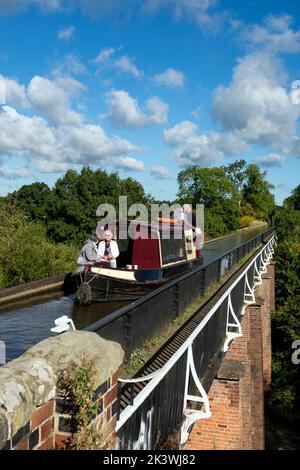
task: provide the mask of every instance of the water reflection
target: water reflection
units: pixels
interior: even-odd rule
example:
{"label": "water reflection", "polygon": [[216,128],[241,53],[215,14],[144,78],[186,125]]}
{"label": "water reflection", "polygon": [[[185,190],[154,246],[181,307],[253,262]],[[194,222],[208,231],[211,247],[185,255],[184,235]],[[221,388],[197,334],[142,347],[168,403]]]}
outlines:
{"label": "water reflection", "polygon": [[82,329],[91,324],[103,318],[109,314],[129,304],[129,302],[123,301],[108,303],[109,302],[97,303],[86,306],[73,305],[71,316],[77,329]]}

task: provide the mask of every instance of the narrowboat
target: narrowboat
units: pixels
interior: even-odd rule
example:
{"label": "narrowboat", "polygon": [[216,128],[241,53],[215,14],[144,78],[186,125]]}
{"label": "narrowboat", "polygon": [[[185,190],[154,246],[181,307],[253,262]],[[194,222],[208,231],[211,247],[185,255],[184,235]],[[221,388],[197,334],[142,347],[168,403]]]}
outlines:
{"label": "narrowboat", "polygon": [[111,268],[107,262],[96,263],[87,267],[81,272],[75,275],[77,291],[75,297],[75,302],[84,305],[93,302],[132,301],[148,293],[174,278],[202,263],[201,253],[196,244],[196,238],[192,229],[185,229],[182,223],[172,219],[160,219],[156,222],[149,223],[138,221],[110,223],[102,227],[103,232],[109,228],[113,234],[113,239],[117,241],[120,253],[117,259],[117,268]]}

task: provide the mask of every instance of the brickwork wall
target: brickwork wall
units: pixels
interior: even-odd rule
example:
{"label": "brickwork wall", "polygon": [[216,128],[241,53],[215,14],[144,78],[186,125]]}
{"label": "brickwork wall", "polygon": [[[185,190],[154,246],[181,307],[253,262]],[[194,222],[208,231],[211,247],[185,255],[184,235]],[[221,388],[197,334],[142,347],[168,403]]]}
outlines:
{"label": "brickwork wall", "polygon": [[251,450],[264,448],[264,392],[269,386],[271,379],[271,312],[274,307],[275,301],[274,281],[275,269],[274,264],[270,264],[267,274],[263,275],[263,285],[258,287],[255,292],[257,303],[248,307],[241,321],[243,336],[234,340],[225,356],[224,361],[243,365],[243,373],[240,377],[228,378],[218,372],[217,376],[213,382],[208,394],[212,414],[212,418],[197,421],[192,428],[188,441],[184,446],[184,450]]}
{"label": "brickwork wall", "polygon": [[[66,448],[68,439],[74,430],[74,421],[72,417],[70,407],[66,401],[60,398],[56,398],[36,408],[31,417],[30,421],[17,432],[7,443],[3,450],[45,450],[62,449]],[[93,422],[98,432],[108,440],[114,436],[114,432],[117,413],[117,398],[118,376],[115,372],[110,378],[95,391],[94,400],[99,399],[100,405],[100,413]]]}

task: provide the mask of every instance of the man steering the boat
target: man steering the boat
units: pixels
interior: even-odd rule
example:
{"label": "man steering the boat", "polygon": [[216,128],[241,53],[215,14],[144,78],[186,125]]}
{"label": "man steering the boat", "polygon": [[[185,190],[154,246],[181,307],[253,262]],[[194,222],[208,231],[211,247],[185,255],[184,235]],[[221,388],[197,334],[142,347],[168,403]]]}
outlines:
{"label": "man steering the boat", "polygon": [[117,242],[113,240],[112,239],[112,233],[109,229],[104,232],[104,240],[99,243],[98,248],[98,252],[101,258],[101,261],[109,262],[110,267],[113,268],[117,268],[117,264],[116,259],[119,255],[119,251]]}

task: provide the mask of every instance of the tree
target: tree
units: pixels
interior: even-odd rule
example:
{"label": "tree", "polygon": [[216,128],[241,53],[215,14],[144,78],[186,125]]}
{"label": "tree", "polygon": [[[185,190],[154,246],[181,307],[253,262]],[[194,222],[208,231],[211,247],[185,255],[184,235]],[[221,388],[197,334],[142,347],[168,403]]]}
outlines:
{"label": "tree", "polygon": [[27,216],[16,208],[15,206],[1,203],[0,209],[0,288],[8,287],[40,279],[74,270],[76,259],[78,252],[77,248],[60,244],[54,245],[47,240],[45,232],[45,228],[41,223],[29,221]]}
{"label": "tree", "polygon": [[276,308],[272,315],[272,384],[269,402],[274,409],[284,415],[292,413],[293,421],[296,413],[300,411],[300,368],[291,363],[292,346],[293,340],[300,340],[300,312],[299,308],[300,300],[300,211],[297,204],[299,192],[299,185],[284,202],[283,207],[276,208],[275,217],[276,230],[278,238],[278,244],[275,251],[276,273],[275,282]]}
{"label": "tree", "polygon": [[225,175],[230,178],[238,196],[238,205],[240,209],[241,207],[241,203],[243,190],[243,186],[245,182],[246,178],[246,164],[245,160],[240,160],[222,167],[225,171]]}
{"label": "tree", "polygon": [[290,196],[284,200],[284,207],[295,210],[300,210],[300,185],[298,185],[292,192],[291,196]]}
{"label": "tree", "polygon": [[273,213],[275,208],[274,196],[270,191],[275,187],[266,180],[266,172],[261,172],[258,166],[254,164],[251,164],[247,166],[245,173],[246,179],[243,185],[242,198],[242,205],[246,204],[250,204],[254,211],[256,217],[263,219],[269,219]]}
{"label": "tree", "polygon": [[113,205],[116,211],[118,217],[119,196],[128,196],[128,205],[135,203],[140,203],[147,204],[149,198],[145,193],[142,185],[132,178],[122,180],[116,172],[110,174],[105,171],[99,169],[95,171],[88,167],[84,167],[79,174],[73,170],[69,170],[64,176],[57,181],[47,204],[47,232],[51,240],[58,242],[74,242],[79,245],[96,229],[98,219],[96,215],[96,211],[99,205],[105,203]]}
{"label": "tree", "polygon": [[213,168],[202,168],[195,166],[191,167],[178,173],[178,183],[179,187],[178,196],[181,203],[188,202],[194,205],[199,204],[204,204],[205,208],[212,208],[217,203],[221,203],[236,196],[236,192],[232,181],[226,174],[224,168],[215,167]]}
{"label": "tree", "polygon": [[28,215],[31,220],[44,220],[46,217],[46,207],[47,201],[51,193],[50,189],[45,183],[41,182],[36,182],[29,185],[24,185],[18,190],[14,192],[9,194],[6,198],[7,203],[16,205],[18,209]]}
{"label": "tree", "polygon": [[79,173],[73,170],[68,170],[65,175],[57,180],[53,189],[48,188],[44,183],[35,183],[31,185],[24,186],[19,190],[7,196],[6,202],[16,204],[31,220],[44,222],[47,235],[50,240],[57,243],[63,242],[81,245],[89,234],[95,231],[97,224],[96,210],[100,204],[105,203],[112,204],[115,208],[118,216],[119,195],[128,196],[128,205],[135,203],[142,203],[147,205],[150,201],[150,196],[145,194],[143,186],[137,181],[132,178],[121,179],[116,172],[110,174],[100,169],[94,171],[86,165]]}

